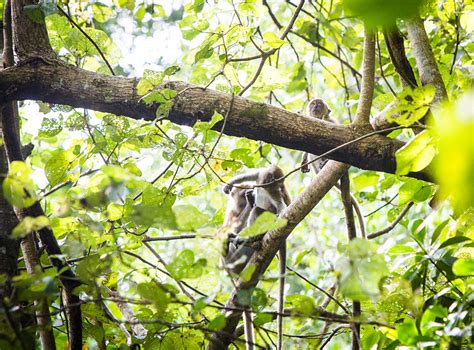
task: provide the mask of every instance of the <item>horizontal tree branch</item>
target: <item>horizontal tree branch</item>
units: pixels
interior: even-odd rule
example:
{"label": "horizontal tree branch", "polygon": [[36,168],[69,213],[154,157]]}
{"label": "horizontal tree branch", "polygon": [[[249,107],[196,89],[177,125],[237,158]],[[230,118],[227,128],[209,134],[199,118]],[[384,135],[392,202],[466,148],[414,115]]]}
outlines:
{"label": "horizontal tree branch", "polygon": [[[94,73],[58,61],[45,60],[38,58],[0,72],[0,103],[12,100],[39,100],[50,103],[67,105],[120,115],[135,119],[154,120],[157,105],[146,105],[137,93],[137,79],[111,76]],[[230,136],[244,137],[314,154],[321,154],[363,135],[367,132],[353,126],[344,126],[310,118],[270,105],[249,100],[238,96],[234,96],[232,109],[227,118],[223,133]],[[191,126],[198,120],[209,121],[216,110],[225,116],[231,103],[233,95],[181,82],[170,82],[157,87],[159,89],[168,88],[178,91],[173,107],[168,118],[171,122],[182,125]],[[363,169],[394,173],[396,168],[395,153],[405,143],[379,135],[375,135],[339,149],[326,157],[340,161]],[[427,173],[419,172],[409,176],[430,181]],[[222,126],[222,121],[214,126],[214,130],[220,130]]]}

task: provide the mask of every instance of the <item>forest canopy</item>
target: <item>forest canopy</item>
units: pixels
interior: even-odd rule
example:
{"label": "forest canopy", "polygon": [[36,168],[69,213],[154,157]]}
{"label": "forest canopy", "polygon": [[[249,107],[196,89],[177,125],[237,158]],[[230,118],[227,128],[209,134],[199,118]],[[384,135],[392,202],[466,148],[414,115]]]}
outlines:
{"label": "forest canopy", "polygon": [[[0,105],[0,349],[367,349],[467,349],[473,343],[472,322],[474,259],[474,91],[472,87],[474,8],[469,0],[178,0],[0,0],[1,38]],[[266,174],[277,165],[284,173],[259,182],[256,174]],[[315,105],[328,107],[321,116],[311,108]],[[230,218],[232,208],[242,215]],[[243,207],[232,206],[237,197]],[[239,259],[231,260],[234,248]],[[268,197],[278,202],[269,206]]]}

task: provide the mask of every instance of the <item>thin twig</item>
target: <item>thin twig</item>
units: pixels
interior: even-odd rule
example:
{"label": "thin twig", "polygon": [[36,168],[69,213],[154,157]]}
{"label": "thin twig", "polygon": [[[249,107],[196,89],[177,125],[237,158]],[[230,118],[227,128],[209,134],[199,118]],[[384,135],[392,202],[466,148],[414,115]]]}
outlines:
{"label": "thin twig", "polygon": [[142,242],[165,241],[180,240],[186,239],[201,238],[212,238],[215,236],[208,234],[204,235],[188,234],[185,234],[176,236],[156,237],[148,237],[148,236],[141,240],[143,241]]}
{"label": "thin twig", "polygon": [[116,75],[112,67],[106,58],[103,52],[102,51],[92,38],[74,21],[71,16],[69,16],[58,4],[57,6],[58,10],[70,21],[72,25],[78,29],[92,44],[96,49],[103,60],[109,69],[112,75],[114,76]]}
{"label": "thin twig", "polygon": [[414,202],[410,202],[402,211],[392,223],[387,227],[386,228],[376,232],[368,235],[366,239],[372,239],[378,237],[387,233],[391,231],[403,218],[409,210],[414,204]]}

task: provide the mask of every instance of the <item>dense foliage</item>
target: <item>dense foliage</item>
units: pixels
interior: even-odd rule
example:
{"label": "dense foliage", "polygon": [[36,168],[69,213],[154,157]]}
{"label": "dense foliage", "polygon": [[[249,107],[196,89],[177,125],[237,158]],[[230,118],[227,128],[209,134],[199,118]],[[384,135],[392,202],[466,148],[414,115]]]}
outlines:
{"label": "dense foliage", "polygon": [[[27,207],[40,200],[47,216],[24,219],[11,233],[19,238],[50,224],[63,252],[83,284],[76,288],[82,301],[84,338],[89,348],[119,348],[135,342],[145,349],[196,349],[204,347],[213,331],[221,329],[226,321],[221,312],[233,288],[232,277],[220,266],[227,233],[222,227],[227,197],[221,190],[223,182],[247,169],[277,164],[287,173],[299,166],[302,153],[247,139],[226,136],[210,128],[226,116],[217,110],[211,122],[198,122],[192,127],[177,126],[166,119],[177,92],[171,89],[154,90],[154,86],[170,80],[181,80],[303,113],[309,99],[318,96],[326,101],[339,123],[349,124],[356,112],[360,90],[364,19],[371,28],[377,29],[376,72],[372,117],[384,110],[398,124],[406,127],[422,119],[431,107],[432,118],[424,130],[400,129],[389,135],[409,143],[397,152],[397,175],[350,168],[351,190],[362,207],[368,235],[386,228],[408,207],[408,211],[394,228],[372,240],[358,238],[348,243],[343,207],[338,192],[334,188],[289,236],[285,306],[296,315],[285,317],[285,348],[313,348],[344,349],[350,347],[351,329],[347,324],[319,317],[315,311],[333,291],[325,310],[344,315],[352,308],[352,300],[361,300],[361,348],[467,348],[472,338],[472,320],[474,253],[473,247],[474,165],[474,92],[472,88],[473,8],[469,1],[336,1],[306,1],[292,28],[288,27],[299,1],[172,1],[129,0],[99,1],[74,0],[60,1],[61,11],[49,0],[26,8],[33,21],[45,22],[52,47],[64,61],[94,72],[139,77],[138,92],[146,103],[160,103],[152,123],[99,112],[37,102],[24,102],[20,107],[22,144],[33,143],[35,148],[25,162],[13,162],[3,184],[3,195],[14,207]],[[450,100],[433,106],[435,89],[431,86],[413,88],[404,86],[393,65],[381,29],[396,22],[405,36],[405,17],[417,12],[418,6]],[[57,273],[43,252],[40,267],[30,275],[21,260],[13,285],[26,313],[34,311],[33,300],[49,300],[57,347],[63,349],[67,341]],[[278,262],[276,257],[252,294],[239,296],[254,310],[258,345],[274,346],[276,323],[271,312],[276,310]],[[285,180],[294,199],[315,175],[296,171]],[[2,313],[1,349],[17,349],[20,342]],[[428,168],[437,185],[403,175]],[[253,233],[279,225],[270,216]],[[24,328],[21,335],[33,343],[36,326]],[[408,42],[406,46],[408,62],[417,67]],[[233,345],[244,349],[242,338]]]}

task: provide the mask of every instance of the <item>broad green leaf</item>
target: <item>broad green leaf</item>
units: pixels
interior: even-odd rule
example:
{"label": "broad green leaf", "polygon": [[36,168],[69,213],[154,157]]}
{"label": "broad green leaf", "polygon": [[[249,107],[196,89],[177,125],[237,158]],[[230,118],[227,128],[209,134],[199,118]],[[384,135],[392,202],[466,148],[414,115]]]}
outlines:
{"label": "broad green leaf", "polygon": [[194,124],[193,129],[194,130],[203,132],[209,130],[218,122],[224,119],[224,118],[221,114],[216,111],[214,111],[214,113],[209,122],[198,121]]}
{"label": "broad green leaf", "polygon": [[467,276],[474,275],[474,259],[458,259],[454,264],[452,269],[455,274],[459,276]]}
{"label": "broad green leaf", "polygon": [[264,212],[257,218],[253,224],[243,230],[240,234],[241,237],[251,237],[273,230],[278,229],[286,225],[287,221],[288,220],[277,217],[275,214],[268,212]]}
{"label": "broad green leaf", "polygon": [[397,325],[397,337],[403,345],[412,345],[416,343],[416,338],[418,335],[418,331],[415,322],[416,321],[406,317],[404,323],[400,324]]}
{"label": "broad green leaf", "polygon": [[137,287],[137,292],[144,298],[151,301],[162,311],[166,310],[167,307],[170,300],[167,290],[166,286],[159,284],[158,285],[154,282],[149,283],[139,283]]}
{"label": "broad green leaf", "polygon": [[41,125],[41,129],[39,131],[38,136],[43,137],[53,137],[60,133],[62,131],[62,127],[61,122],[62,122],[62,118],[58,119],[52,118],[44,118]]}
{"label": "broad green leaf", "polygon": [[208,216],[201,211],[195,207],[191,205],[178,205],[173,207],[173,211],[175,215],[177,223],[179,229],[183,231],[193,231],[206,225],[210,220]]}
{"label": "broad green leaf", "polygon": [[386,254],[393,255],[413,254],[417,251],[414,248],[406,245],[396,245],[388,250]]}
{"label": "broad green leaf", "polygon": [[436,153],[435,141],[431,134],[427,129],[419,134],[417,136],[396,152],[396,157],[397,167],[396,174],[403,175],[413,172],[421,171],[429,165],[433,159]]}
{"label": "broad green leaf", "polygon": [[213,319],[207,324],[207,328],[210,330],[221,330],[225,327],[226,323],[226,317],[223,315],[221,314],[219,315]]}
{"label": "broad green leaf", "polygon": [[[420,180],[410,178],[400,187],[399,192],[399,196],[398,201],[399,205],[403,205],[408,203],[411,201],[419,202],[419,198],[426,199],[426,195],[423,195],[425,190],[424,189],[427,185],[426,183]],[[418,195],[421,191],[422,193]]]}
{"label": "broad green leaf", "polygon": [[212,47],[209,46],[211,45],[207,45],[203,47],[195,54],[194,64],[195,63],[199,62],[198,61],[206,59],[211,57],[214,51]]}
{"label": "broad green leaf", "polygon": [[20,208],[25,208],[29,207],[36,202],[35,186],[31,178],[32,172],[30,167],[26,163],[19,161],[15,161],[10,164],[10,168],[7,176],[3,182],[2,188],[4,197],[12,206]]}
{"label": "broad green leaf", "polygon": [[206,261],[202,259],[195,261],[195,257],[194,252],[188,249],[185,249],[169,264],[165,268],[172,274],[174,278],[180,280],[184,278],[197,278],[201,276],[204,268],[206,264]]}
{"label": "broad green leaf", "polygon": [[306,295],[298,294],[292,294],[286,296],[285,300],[285,304],[290,307],[291,307],[293,312],[298,314],[309,315],[313,314],[316,309],[316,305],[314,299]]}
{"label": "broad green leaf", "polygon": [[336,264],[336,271],[339,277],[340,288],[342,293],[347,297],[356,300],[369,300],[380,295],[379,283],[381,279],[389,273],[384,257],[376,252],[376,243],[356,238],[352,240],[344,249],[345,255],[341,256]]}
{"label": "broad green leaf", "polygon": [[257,314],[253,321],[256,326],[262,326],[262,325],[270,322],[273,321],[273,315],[269,313],[257,313]]}
{"label": "broad green leaf", "polygon": [[100,3],[96,2],[96,3],[92,4],[92,8],[94,16],[94,20],[103,23],[112,18],[116,16],[116,14],[112,8]]}
{"label": "broad green leaf", "polygon": [[44,216],[33,217],[27,216],[13,229],[12,234],[15,237],[20,238],[46,227],[49,226],[49,221],[48,217]]}
{"label": "broad green leaf", "polygon": [[143,73],[142,77],[137,85],[137,93],[142,96],[146,94],[148,92],[153,89],[163,81],[164,73],[155,71],[147,69]]}
{"label": "broad green leaf", "polygon": [[379,181],[379,175],[374,172],[372,172],[368,171],[356,176],[352,179],[354,186],[355,191],[360,191],[367,188],[373,187],[377,185]]}
{"label": "broad green leaf", "polygon": [[107,216],[110,220],[114,221],[118,220],[122,217],[123,213],[123,206],[118,204],[112,203],[107,206]]}
{"label": "broad green leaf", "polygon": [[263,34],[263,39],[264,41],[269,47],[274,48],[280,48],[285,42],[285,41],[280,39],[274,32],[266,32],[264,33]]}
{"label": "broad green leaf", "polygon": [[65,182],[67,173],[69,169],[71,164],[69,159],[71,158],[69,153],[65,151],[61,151],[56,153],[51,157],[45,165],[45,174],[51,186],[54,186],[62,182]]}
{"label": "broad green leaf", "polygon": [[473,241],[469,238],[464,236],[457,236],[449,238],[440,245],[439,249],[442,249],[446,247],[468,241]]}

